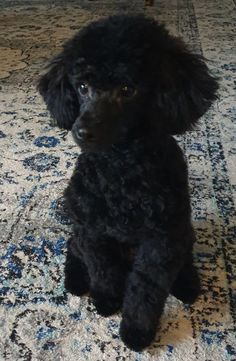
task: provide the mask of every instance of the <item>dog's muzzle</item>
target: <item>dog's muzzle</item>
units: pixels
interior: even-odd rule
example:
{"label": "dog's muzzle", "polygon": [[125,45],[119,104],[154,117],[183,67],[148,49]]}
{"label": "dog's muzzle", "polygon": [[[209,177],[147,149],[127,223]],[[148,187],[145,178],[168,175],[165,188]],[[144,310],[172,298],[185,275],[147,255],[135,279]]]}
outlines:
{"label": "dog's muzzle", "polygon": [[87,142],[94,141],[95,139],[95,138],[92,132],[90,132],[92,131],[85,128],[79,128],[76,132],[77,137],[79,141]]}
{"label": "dog's muzzle", "polygon": [[72,134],[75,141],[81,148],[85,147],[92,145],[96,142],[96,138],[93,131],[90,129],[79,124],[75,123],[73,126],[72,130]]}

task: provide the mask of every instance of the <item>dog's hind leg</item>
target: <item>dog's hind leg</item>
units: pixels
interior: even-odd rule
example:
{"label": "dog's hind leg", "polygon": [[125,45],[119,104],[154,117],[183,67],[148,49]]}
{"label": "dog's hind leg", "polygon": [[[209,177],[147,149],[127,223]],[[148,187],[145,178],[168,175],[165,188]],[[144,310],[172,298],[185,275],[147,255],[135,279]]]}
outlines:
{"label": "dog's hind leg", "polygon": [[194,265],[193,264],[193,260],[191,255],[190,258],[180,271],[172,287],[171,292],[174,296],[183,302],[187,304],[191,304],[195,302],[200,293],[200,281],[198,273]]}
{"label": "dog's hind leg", "polygon": [[87,268],[78,252],[73,251],[72,243],[73,244],[72,240],[68,241],[66,260],[64,274],[65,272],[65,280],[64,282],[66,290],[74,295],[81,296],[89,291],[90,281],[88,273]]}

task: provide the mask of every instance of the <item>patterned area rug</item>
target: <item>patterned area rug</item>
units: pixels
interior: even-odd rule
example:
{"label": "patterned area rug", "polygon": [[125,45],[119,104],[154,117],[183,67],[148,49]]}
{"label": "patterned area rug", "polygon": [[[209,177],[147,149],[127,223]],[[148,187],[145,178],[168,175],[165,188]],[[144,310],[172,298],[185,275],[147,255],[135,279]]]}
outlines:
{"label": "patterned area rug", "polygon": [[[0,7],[0,67],[1,89],[0,144],[0,213],[1,221],[0,238],[0,360],[16,360],[73,361],[84,360],[99,361],[103,360],[160,361],[173,360],[180,361],[231,361],[236,360],[236,342],[235,338],[236,322],[236,248],[235,244],[236,158],[235,110],[233,82],[235,74],[233,41],[236,37],[233,17],[234,3],[230,0],[156,0],[154,7],[143,8],[143,1],[85,1],[64,2],[31,0],[27,1],[2,1]],[[171,32],[182,36],[196,52],[201,53],[208,59],[212,72],[221,79],[220,99],[202,120],[198,130],[178,139],[188,158],[194,223],[197,234],[197,242],[195,248],[195,259],[202,281],[203,293],[193,307],[185,306],[173,297],[169,297],[154,344],[142,353],[129,351],[120,340],[118,332],[120,315],[109,318],[103,318],[97,315],[88,297],[78,298],[65,293],[63,285],[63,268],[65,249],[65,241],[70,235],[71,227],[63,212],[62,193],[72,172],[78,150],[67,132],[49,127],[49,116],[41,99],[35,88],[35,82],[47,59],[60,50],[61,44],[78,30],[81,26],[98,17],[121,12],[145,12],[166,23]]]}

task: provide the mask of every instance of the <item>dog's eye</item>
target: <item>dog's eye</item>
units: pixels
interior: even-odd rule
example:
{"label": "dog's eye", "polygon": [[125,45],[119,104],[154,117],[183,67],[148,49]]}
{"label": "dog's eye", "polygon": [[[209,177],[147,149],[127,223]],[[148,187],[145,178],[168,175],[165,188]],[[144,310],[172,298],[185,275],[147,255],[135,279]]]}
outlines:
{"label": "dog's eye", "polygon": [[79,93],[83,96],[86,96],[89,92],[89,85],[86,83],[80,83],[78,87],[78,89]]}
{"label": "dog's eye", "polygon": [[120,95],[124,97],[131,97],[135,95],[136,94],[136,90],[135,88],[131,86],[125,85],[126,86],[122,86],[120,90]]}

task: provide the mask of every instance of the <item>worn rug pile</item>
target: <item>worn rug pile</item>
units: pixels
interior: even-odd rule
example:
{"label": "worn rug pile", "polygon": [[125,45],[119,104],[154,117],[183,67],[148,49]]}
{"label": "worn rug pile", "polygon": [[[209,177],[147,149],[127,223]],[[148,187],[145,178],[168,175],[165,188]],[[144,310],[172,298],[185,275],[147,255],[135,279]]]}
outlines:
{"label": "worn rug pile", "polygon": [[[139,361],[236,361],[236,242],[235,238],[236,222],[235,204],[236,200],[236,173],[235,84],[235,18],[235,2],[231,0],[155,0],[154,6],[144,7],[144,1],[89,1],[3,0],[0,4],[0,229],[0,360],[45,361],[119,361],[124,360]],[[62,43],[88,22],[103,16],[120,12],[137,13],[144,12],[165,23],[171,33],[183,37],[192,49],[206,57],[213,74],[220,79],[219,99],[203,119],[197,130],[179,139],[188,161],[193,213],[193,222],[198,239],[194,250],[195,261],[202,279],[202,294],[193,306],[187,307],[170,295],[154,344],[139,354],[126,348],[119,337],[120,314],[105,319],[97,315],[88,297],[78,298],[65,293],[63,282],[63,266],[65,258],[65,242],[71,234],[71,226],[63,212],[63,191],[71,175],[79,149],[74,144],[69,133],[50,127],[49,115],[35,87],[36,81],[46,62],[53,55],[60,51]]]}

